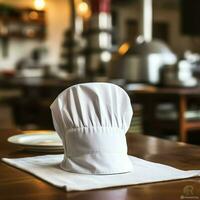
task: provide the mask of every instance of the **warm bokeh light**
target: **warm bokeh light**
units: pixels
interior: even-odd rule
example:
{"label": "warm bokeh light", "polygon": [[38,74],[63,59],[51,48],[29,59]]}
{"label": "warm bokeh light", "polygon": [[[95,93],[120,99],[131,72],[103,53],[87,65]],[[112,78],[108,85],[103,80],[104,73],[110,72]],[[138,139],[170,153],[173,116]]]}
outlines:
{"label": "warm bokeh light", "polygon": [[39,17],[38,13],[35,11],[33,11],[29,13],[29,18],[32,20],[37,20]]}
{"label": "warm bokeh light", "polygon": [[90,8],[87,2],[83,1],[81,2],[77,5],[77,11],[78,15],[82,17],[87,19],[88,18],[92,15],[91,14]]}
{"label": "warm bokeh light", "polygon": [[124,55],[129,49],[130,47],[129,43],[126,42],[124,43],[119,47],[118,51],[120,55]]}
{"label": "warm bokeh light", "polygon": [[44,10],[45,6],[46,5],[45,0],[35,0],[34,3],[35,9],[38,10]]}

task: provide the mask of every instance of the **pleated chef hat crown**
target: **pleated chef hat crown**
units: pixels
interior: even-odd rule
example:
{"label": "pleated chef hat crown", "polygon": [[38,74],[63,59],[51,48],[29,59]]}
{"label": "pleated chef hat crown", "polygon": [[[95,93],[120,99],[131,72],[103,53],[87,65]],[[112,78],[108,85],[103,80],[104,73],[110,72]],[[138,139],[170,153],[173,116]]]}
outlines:
{"label": "pleated chef hat crown", "polygon": [[132,108],[129,97],[123,89],[116,85],[108,83],[87,83],[83,84],[79,84],[71,87],[63,91],[52,104],[51,108],[54,126],[57,132],[61,138],[64,146],[64,158],[60,166],[65,170],[71,172],[93,174],[109,174],[122,173],[131,171],[132,167],[127,154],[127,145],[125,135],[130,125],[132,114]]}

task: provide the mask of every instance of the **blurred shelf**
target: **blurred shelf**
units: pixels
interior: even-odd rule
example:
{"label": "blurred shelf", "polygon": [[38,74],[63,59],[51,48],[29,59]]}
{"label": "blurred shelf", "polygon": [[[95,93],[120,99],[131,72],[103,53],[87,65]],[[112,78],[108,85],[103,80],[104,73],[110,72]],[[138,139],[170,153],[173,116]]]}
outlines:
{"label": "blurred shelf", "polygon": [[28,8],[23,8],[13,7],[6,4],[0,4],[0,38],[5,39],[15,38],[20,39],[44,39],[46,35],[46,26],[45,15],[45,11],[39,11],[34,9]]}
{"label": "blurred shelf", "polygon": [[[192,88],[160,88],[158,87],[153,90],[129,90],[128,92],[133,102],[140,103],[143,107],[143,111],[142,115],[143,119],[143,126],[144,132],[150,134],[154,132],[168,131],[172,132],[174,131],[178,132],[180,141],[183,142],[188,142],[188,133],[195,130],[200,130],[200,119],[196,118],[188,119],[187,115],[186,115],[189,109],[189,104],[193,103],[195,105],[200,107],[200,87]],[[174,109],[177,113],[176,119],[160,119],[156,116],[157,106],[163,103],[169,103],[169,102],[174,104],[175,108]],[[166,113],[165,117],[170,113]]]}

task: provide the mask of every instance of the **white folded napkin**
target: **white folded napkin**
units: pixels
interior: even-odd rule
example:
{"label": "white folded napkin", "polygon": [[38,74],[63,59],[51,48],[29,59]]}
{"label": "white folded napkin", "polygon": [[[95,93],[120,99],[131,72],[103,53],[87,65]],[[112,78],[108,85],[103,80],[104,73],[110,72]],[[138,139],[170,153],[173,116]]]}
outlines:
{"label": "white folded napkin", "polygon": [[200,176],[200,170],[191,170],[187,171],[181,170],[165,165],[152,162],[146,161],[137,157],[129,156],[133,166],[133,171],[127,173],[108,175],[92,175],[84,174],[72,173],[65,171],[60,168],[60,164],[63,159],[63,154],[61,155],[49,155],[32,157],[12,159],[4,158],[2,160],[7,163],[20,169],[22,169],[36,176],[57,187],[63,188],[67,191],[80,191],[96,189],[112,187],[119,186],[132,185],[174,180],[183,179],[193,177]]}

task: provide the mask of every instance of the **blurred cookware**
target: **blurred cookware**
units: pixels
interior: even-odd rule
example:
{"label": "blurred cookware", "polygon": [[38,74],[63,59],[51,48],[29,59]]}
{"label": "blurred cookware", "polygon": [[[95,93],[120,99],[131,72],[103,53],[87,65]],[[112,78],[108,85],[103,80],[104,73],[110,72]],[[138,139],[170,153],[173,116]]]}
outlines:
{"label": "blurred cookware", "polygon": [[197,85],[198,83],[197,79],[194,77],[193,76],[192,69],[192,65],[188,62],[186,60],[182,60],[177,63],[179,64],[171,65],[166,65],[162,68],[160,72],[161,80],[161,84],[165,86],[170,86],[187,87],[193,87]]}

